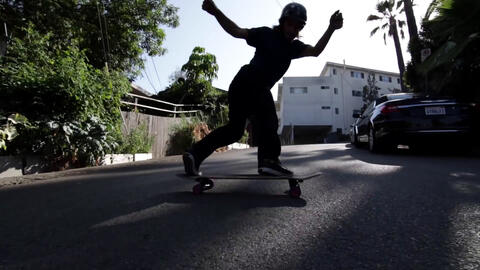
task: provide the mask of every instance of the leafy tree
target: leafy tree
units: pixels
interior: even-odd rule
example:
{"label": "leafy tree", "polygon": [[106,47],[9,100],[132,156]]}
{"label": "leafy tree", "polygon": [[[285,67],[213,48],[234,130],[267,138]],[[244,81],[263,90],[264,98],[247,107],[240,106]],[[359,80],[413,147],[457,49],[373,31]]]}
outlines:
{"label": "leafy tree", "polygon": [[214,90],[212,84],[212,80],[217,77],[218,65],[216,62],[216,56],[206,52],[204,48],[200,47],[195,47],[192,52],[187,63],[184,64],[181,69],[181,77],[175,81],[163,92],[158,93],[159,97],[163,97],[172,102],[178,103],[199,104],[203,104],[205,100]]}
{"label": "leafy tree", "polygon": [[406,24],[405,21],[397,19],[398,14],[396,14],[394,10],[396,5],[396,10],[399,10],[402,2],[396,2],[396,0],[385,0],[378,3],[376,7],[377,12],[381,15],[369,15],[366,21],[381,21],[382,25],[374,28],[371,32],[370,36],[375,35],[380,28],[383,30],[388,29],[383,36],[386,45],[386,37],[387,35],[393,38],[395,46],[397,58],[398,65],[400,73],[402,91],[406,90],[404,86],[403,79],[403,75],[405,70],[405,66],[399,38],[398,28],[400,28],[400,33],[403,40],[404,34],[403,28]]}
{"label": "leafy tree", "polygon": [[379,96],[379,93],[380,87],[376,86],[376,82],[375,75],[374,73],[370,73],[368,76],[367,80],[368,84],[363,87],[363,93],[362,97],[364,104],[362,108],[361,107],[361,111],[364,111],[367,106],[372,102],[376,100]]}
{"label": "leafy tree", "polygon": [[147,53],[151,55],[162,55],[166,50],[161,46],[165,38],[165,33],[160,27],[164,25],[171,27],[178,26],[177,8],[171,5],[165,0],[44,0],[40,1],[20,0],[6,0],[1,3],[0,10],[1,17],[5,19],[10,32],[13,37],[22,38],[27,34],[21,29],[25,29],[28,23],[33,23],[38,31],[42,34],[51,33],[51,43],[66,43],[75,38],[78,42],[78,47],[85,52],[89,64],[98,69],[102,69],[107,61],[110,69],[121,71],[129,74],[129,78],[133,79],[144,66],[142,54]]}
{"label": "leafy tree", "polygon": [[[459,98],[480,101],[480,92],[477,87],[470,87],[476,85],[480,74],[480,2],[475,0],[437,0],[432,2],[432,4],[427,14],[429,15],[422,25],[421,40],[426,48],[431,48],[433,54],[422,63],[415,66],[419,73],[428,79],[429,92],[434,94],[451,95]],[[437,11],[439,15],[432,19],[428,19],[433,11]],[[411,83],[418,86],[419,82],[411,79]]]}
{"label": "leafy tree", "polygon": [[212,80],[217,77],[218,65],[215,56],[207,52],[201,47],[195,47],[187,62],[182,67],[180,71],[176,71],[174,76],[171,85],[167,87],[164,91],[158,93],[155,97],[159,99],[174,103],[187,104],[195,104],[202,105],[202,109],[205,115],[209,118],[208,122],[210,127],[218,126],[218,122],[223,123],[226,121],[225,112],[227,108],[227,96],[226,92],[218,90],[212,86]]}
{"label": "leafy tree", "polygon": [[28,28],[22,30],[26,33],[23,39],[13,38],[6,56],[1,59],[0,72],[0,115],[22,114],[29,120],[31,127],[27,128],[17,127],[18,137],[7,143],[7,151],[0,154],[25,154],[34,153],[42,155],[48,160],[59,165],[68,163],[72,166],[94,165],[105,153],[109,152],[115,147],[120,135],[120,101],[122,96],[130,90],[130,84],[126,78],[118,72],[95,69],[87,63],[85,54],[79,50],[77,41],[72,38],[70,46],[56,43],[51,33],[41,34],[30,24]]}

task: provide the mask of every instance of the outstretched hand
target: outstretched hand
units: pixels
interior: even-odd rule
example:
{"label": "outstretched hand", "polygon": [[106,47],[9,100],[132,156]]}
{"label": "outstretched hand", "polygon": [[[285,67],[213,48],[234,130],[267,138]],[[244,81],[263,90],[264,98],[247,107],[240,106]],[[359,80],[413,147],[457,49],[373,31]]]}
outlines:
{"label": "outstretched hand", "polygon": [[338,10],[334,13],[333,13],[330,19],[330,28],[331,28],[335,30],[339,29],[343,27],[343,20],[342,13]]}
{"label": "outstretched hand", "polygon": [[209,14],[214,15],[215,11],[216,13],[217,8],[213,0],[204,0],[202,5],[202,9],[209,13]]}

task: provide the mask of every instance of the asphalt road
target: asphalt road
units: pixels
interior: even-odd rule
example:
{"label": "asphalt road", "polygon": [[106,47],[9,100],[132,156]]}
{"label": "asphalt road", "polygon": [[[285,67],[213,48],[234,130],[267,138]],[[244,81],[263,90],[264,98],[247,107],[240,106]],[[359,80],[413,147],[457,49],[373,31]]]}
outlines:
{"label": "asphalt road", "polygon": [[[324,175],[302,183],[302,199],[292,199],[283,193],[288,187],[287,181],[217,181],[215,188],[197,197],[190,192],[195,182],[176,176],[184,170],[179,157],[137,163],[130,165],[77,170],[58,174],[48,174],[22,180],[25,184],[0,187],[0,269],[324,269],[480,269],[480,158],[451,155],[420,155],[406,151],[385,155],[374,155],[363,149],[356,149],[344,144],[284,146],[282,157],[285,165],[299,173],[322,171]],[[256,173],[256,148],[212,155],[201,168],[205,173]]]}

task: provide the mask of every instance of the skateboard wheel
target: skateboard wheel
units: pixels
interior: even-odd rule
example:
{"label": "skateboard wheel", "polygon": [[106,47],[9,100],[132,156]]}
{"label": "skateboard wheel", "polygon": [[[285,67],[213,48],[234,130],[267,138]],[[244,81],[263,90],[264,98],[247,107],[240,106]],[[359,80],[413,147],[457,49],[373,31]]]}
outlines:
{"label": "skateboard wheel", "polygon": [[198,195],[200,195],[203,191],[202,185],[200,184],[195,185],[192,189],[193,193],[193,194]]}
{"label": "skateboard wheel", "polygon": [[207,178],[200,180],[200,185],[201,185],[203,190],[208,190],[213,188],[214,186],[214,184],[212,180],[208,178]]}
{"label": "skateboard wheel", "polygon": [[300,187],[295,187],[291,189],[290,189],[289,193],[290,197],[295,198],[299,198],[301,195],[301,191]]}

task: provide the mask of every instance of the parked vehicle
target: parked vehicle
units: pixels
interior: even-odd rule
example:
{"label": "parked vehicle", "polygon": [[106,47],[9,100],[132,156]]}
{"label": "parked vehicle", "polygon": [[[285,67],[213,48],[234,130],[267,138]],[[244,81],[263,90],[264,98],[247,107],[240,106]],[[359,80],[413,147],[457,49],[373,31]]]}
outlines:
{"label": "parked vehicle", "polygon": [[382,96],[373,102],[360,114],[352,115],[356,120],[352,126],[350,134],[352,144],[357,145],[367,143],[370,151],[375,152],[394,149],[400,144],[407,145],[412,148],[425,144],[449,145],[453,143],[466,142],[476,143],[478,139],[479,127],[480,104],[461,102],[451,98],[436,98],[408,93],[401,93]]}

